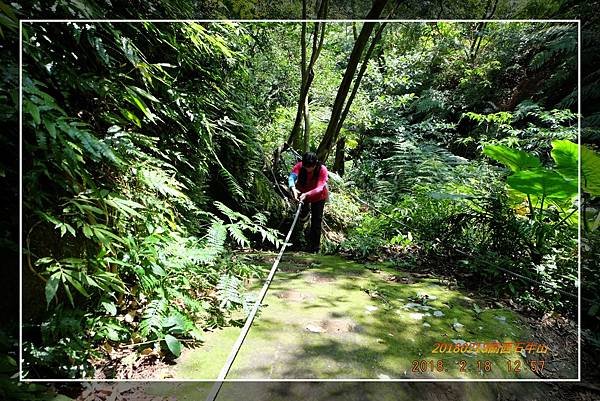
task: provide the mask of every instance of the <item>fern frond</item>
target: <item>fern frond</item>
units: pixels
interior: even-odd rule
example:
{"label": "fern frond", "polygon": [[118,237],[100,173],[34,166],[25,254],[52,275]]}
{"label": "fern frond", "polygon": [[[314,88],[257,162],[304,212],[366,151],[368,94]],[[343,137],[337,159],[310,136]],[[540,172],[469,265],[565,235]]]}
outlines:
{"label": "fern frond", "polygon": [[58,124],[60,129],[64,132],[72,139],[80,143],[87,152],[89,157],[93,160],[98,161],[105,159],[115,164],[122,164],[121,160],[117,157],[109,145],[105,142],[95,137],[92,133],[85,129],[86,125],[78,122],[73,122],[67,123],[65,119]]}
{"label": "fern frond", "polygon": [[194,264],[201,264],[206,265],[213,264],[216,260],[219,254],[221,254],[225,249],[225,242],[227,234],[227,230],[222,221],[215,219],[212,224],[205,237],[205,242],[204,246],[193,246],[188,249],[187,257],[190,262]]}
{"label": "fern frond", "polygon": [[237,182],[231,173],[223,167],[219,171],[219,175],[223,178],[230,192],[240,198],[246,200],[245,195],[242,188]]}
{"label": "fern frond", "polygon": [[178,297],[183,300],[184,303],[187,308],[190,312],[198,314],[199,313],[205,312],[205,310],[202,303],[195,298],[192,297],[182,290],[181,292],[178,292]]}
{"label": "fern frond", "polygon": [[257,298],[255,294],[243,294],[242,299],[242,307],[247,317],[249,315],[253,308],[257,300]]}
{"label": "fern frond", "polygon": [[232,238],[242,247],[249,246],[249,241],[246,236],[245,236],[237,224],[230,224],[226,226],[229,233]]}
{"label": "fern frond", "polygon": [[240,290],[241,282],[239,279],[234,276],[230,275],[224,275],[220,277],[220,278],[218,283],[216,287],[217,291],[217,297],[220,303],[220,307],[224,309],[230,309],[235,306],[242,304],[242,298],[239,291]]}
{"label": "fern frond", "polygon": [[139,277],[140,283],[140,285],[143,291],[147,293],[153,293],[156,289],[160,287],[160,282],[158,278],[154,275],[153,274],[149,274],[141,273]]}
{"label": "fern frond", "polygon": [[527,117],[534,114],[541,112],[542,110],[541,106],[534,102],[530,100],[525,100],[517,105],[513,114],[514,121],[518,121]]}
{"label": "fern frond", "polygon": [[269,242],[275,246],[278,247],[283,244],[283,242],[279,237],[279,232],[275,230],[262,227],[263,226],[258,226],[258,230],[260,233],[263,241],[267,240]]}
{"label": "fern frond", "polygon": [[234,211],[222,203],[217,201],[216,200],[215,205],[223,214],[229,218],[231,222],[235,221],[240,220],[247,224],[251,224],[251,220],[248,217],[241,213],[237,212]]}
{"label": "fern frond", "polygon": [[236,218],[236,212],[235,212],[231,209],[222,203],[218,201],[214,202],[214,204],[217,208],[220,211],[233,222]]}
{"label": "fern frond", "polygon": [[170,307],[165,315],[160,322],[162,331],[167,332],[174,334],[178,334],[187,333],[195,327],[194,322],[186,315],[175,309]]}
{"label": "fern frond", "polygon": [[257,224],[262,225],[266,225],[267,221],[267,219],[265,215],[261,213],[258,213],[254,215],[253,218],[256,223]]}
{"label": "fern frond", "polygon": [[582,122],[582,126],[585,127],[600,127],[600,112],[597,112],[584,117],[583,116]]}
{"label": "fern frond", "polygon": [[447,92],[430,89],[424,91],[418,99],[412,104],[412,108],[418,113],[422,113],[427,114],[434,112],[446,111],[447,97]]}
{"label": "fern frond", "polygon": [[151,335],[157,335],[161,332],[162,326],[162,321],[165,316],[168,307],[167,302],[164,298],[153,300],[146,306],[140,324],[140,332],[144,337],[148,337]]}
{"label": "fern frond", "polygon": [[540,39],[541,43],[545,43],[544,49],[533,57],[530,63],[530,67],[535,70],[540,69],[549,62],[556,59],[557,55],[566,54],[575,55],[577,50],[577,32],[572,25],[568,25],[561,27],[551,27],[543,31]]}
{"label": "fern frond", "polygon": [[172,176],[170,176],[162,170],[158,168],[146,168],[141,171],[140,179],[144,185],[157,191],[164,196],[170,196],[182,199],[189,199],[180,189],[186,188]]}
{"label": "fern frond", "polygon": [[215,220],[211,226],[207,234],[207,246],[218,249],[220,253],[223,249],[226,238],[226,229],[223,223],[219,220]]}

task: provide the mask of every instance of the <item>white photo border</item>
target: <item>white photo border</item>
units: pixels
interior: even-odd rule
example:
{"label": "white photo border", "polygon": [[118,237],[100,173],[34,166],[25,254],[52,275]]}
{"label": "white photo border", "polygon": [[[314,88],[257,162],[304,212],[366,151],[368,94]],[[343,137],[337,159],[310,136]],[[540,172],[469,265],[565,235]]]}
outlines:
{"label": "white photo border", "polygon": [[[300,19],[296,20],[282,19],[146,19],[139,20],[133,19],[24,19],[19,21],[19,188],[19,287],[19,382],[75,382],[96,383],[107,382],[111,383],[132,382],[152,383],[159,382],[207,382],[211,383],[228,382],[409,382],[519,382],[581,382],[581,234],[581,89],[581,19],[575,19],[418,19],[390,19],[386,20],[356,19]],[[42,23],[142,23],[146,22],[157,23],[185,23],[189,22],[204,23],[291,23],[314,22],[336,23],[365,22],[381,22],[386,21],[390,23],[435,23],[439,22],[460,23],[487,22],[510,23],[577,23],[577,90],[578,167],[578,194],[577,198],[578,210],[578,278],[576,283],[578,290],[578,309],[577,313],[578,329],[578,365],[577,378],[541,379],[482,379],[460,378],[447,379],[443,378],[435,379],[426,378],[386,379],[299,379],[295,378],[279,379],[226,379],[222,381],[217,379],[177,379],[173,378],[161,379],[39,379],[23,378],[22,373],[23,358],[22,347],[23,310],[22,306],[23,294],[23,239],[22,235],[23,223],[23,189],[22,184],[23,162],[23,134],[23,112],[22,108],[23,96],[22,56],[23,52],[23,24]]]}

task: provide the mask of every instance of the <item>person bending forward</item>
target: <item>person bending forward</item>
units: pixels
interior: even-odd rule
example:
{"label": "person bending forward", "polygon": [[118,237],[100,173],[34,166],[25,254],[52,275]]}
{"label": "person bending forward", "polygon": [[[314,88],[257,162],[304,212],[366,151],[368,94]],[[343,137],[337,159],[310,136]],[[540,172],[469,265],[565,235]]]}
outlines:
{"label": "person bending forward", "polygon": [[319,252],[320,246],[321,230],[323,211],[325,203],[328,198],[328,190],[327,186],[328,172],[326,167],[318,161],[315,153],[308,152],[303,155],[302,160],[293,167],[289,177],[289,185],[295,199],[303,202],[299,218],[302,227],[307,222],[310,214],[311,220],[310,229],[307,240],[309,246],[308,251],[315,253]]}

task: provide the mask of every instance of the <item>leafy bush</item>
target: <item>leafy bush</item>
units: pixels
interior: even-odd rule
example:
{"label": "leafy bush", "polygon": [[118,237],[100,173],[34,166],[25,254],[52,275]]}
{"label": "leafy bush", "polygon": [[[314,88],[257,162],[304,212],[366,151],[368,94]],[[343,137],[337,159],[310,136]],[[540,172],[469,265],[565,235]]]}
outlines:
{"label": "leafy bush", "polygon": [[356,200],[356,196],[352,191],[347,182],[334,173],[330,173],[328,183],[330,196],[325,207],[325,214],[326,222],[330,228],[340,231],[345,231],[357,225],[362,221],[361,204]]}
{"label": "leafy bush", "polygon": [[[35,276],[43,281],[48,314],[44,319],[34,314],[24,341],[25,376],[88,377],[93,373],[90,361],[104,351],[103,343],[155,343],[155,348],[179,356],[182,338],[200,341],[204,330],[227,324],[232,309],[248,307],[241,279],[260,272],[256,266],[234,259],[226,250],[231,247],[249,245],[256,240],[279,245],[278,233],[266,227],[268,210],[256,213],[265,195],[272,197],[262,175],[260,149],[251,129],[253,117],[237,89],[248,84],[241,48],[251,39],[243,29],[230,24],[207,26],[195,23],[173,24],[90,24],[29,24],[24,31],[24,209],[28,264]],[[240,205],[238,213],[219,201],[226,199]],[[63,323],[77,320],[77,333]]]}
{"label": "leafy bush", "polygon": [[347,238],[339,245],[342,252],[348,253],[359,258],[364,258],[375,254],[387,244],[390,225],[394,225],[385,217],[379,217],[365,216],[362,220],[360,225],[349,232]]}
{"label": "leafy bush", "polygon": [[[486,153],[502,161],[517,171],[539,168],[541,176],[550,175],[561,182],[556,184],[557,193],[551,193],[548,179],[538,184],[531,178],[521,181],[508,178],[509,192],[503,181],[504,172],[486,163],[458,158],[428,142],[419,143],[397,140],[394,147],[386,147],[388,156],[378,165],[374,176],[378,186],[377,198],[389,215],[364,219],[360,228],[353,230],[342,246],[345,251],[361,257],[379,253],[392,245],[394,240],[409,246],[412,252],[418,251],[422,259],[441,260],[442,264],[478,276],[486,282],[495,282],[492,286],[499,294],[506,292],[537,309],[558,309],[570,312],[574,310],[573,300],[560,294],[557,290],[576,294],[576,211],[571,202],[576,189],[572,189],[572,163],[577,160],[577,151],[569,141],[555,141],[552,154],[562,174],[548,168],[542,169],[540,160],[534,156],[499,145],[486,147]],[[538,283],[532,291],[532,282],[507,274],[505,270],[517,273]],[[528,198],[534,211],[535,218],[531,218]],[[425,166],[439,166],[431,171]]]}
{"label": "leafy bush", "polygon": [[456,144],[464,146],[477,145],[478,148],[489,144],[496,144],[519,149],[533,153],[538,157],[547,157],[551,149],[550,144],[553,140],[574,140],[577,136],[576,114],[568,109],[558,109],[546,110],[538,104],[527,100],[517,105],[514,111],[503,111],[494,113],[482,114],[474,112],[467,112],[461,117],[477,123],[475,129],[462,138],[456,138]]}
{"label": "leafy bush", "polygon": [[10,328],[4,326],[0,331],[0,398],[5,400],[26,401],[50,401],[56,399],[55,390],[43,384],[22,382],[18,380],[19,366],[17,362],[19,351],[19,342],[16,334],[18,331],[18,327]]}

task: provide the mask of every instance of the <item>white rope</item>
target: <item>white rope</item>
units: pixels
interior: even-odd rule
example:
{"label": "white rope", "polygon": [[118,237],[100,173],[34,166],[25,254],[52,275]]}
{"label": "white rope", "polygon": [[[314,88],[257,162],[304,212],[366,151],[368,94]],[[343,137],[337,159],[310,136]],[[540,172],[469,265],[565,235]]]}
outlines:
{"label": "white rope", "polygon": [[287,245],[292,232],[298,219],[303,203],[304,202],[300,202],[296,211],[293,222],[276,259],[264,284],[257,300],[251,312],[248,317],[242,330],[228,357],[227,361],[221,370],[217,379],[205,401],[214,401],[216,398],[222,386],[223,382],[229,371],[253,322],[255,316],[265,296],[277,269],[279,263]]}

